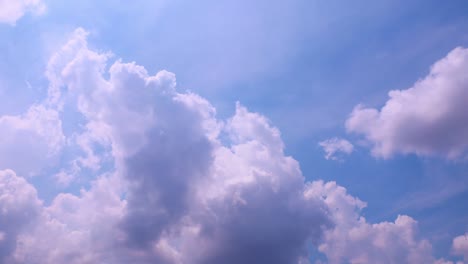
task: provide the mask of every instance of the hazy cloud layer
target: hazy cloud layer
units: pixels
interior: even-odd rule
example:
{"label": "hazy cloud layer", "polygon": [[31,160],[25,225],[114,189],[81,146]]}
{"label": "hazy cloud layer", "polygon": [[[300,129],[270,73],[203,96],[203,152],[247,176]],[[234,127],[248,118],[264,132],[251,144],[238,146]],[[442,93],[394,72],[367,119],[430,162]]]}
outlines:
{"label": "hazy cloud layer", "polygon": [[[310,248],[317,248],[326,255],[330,263],[430,263],[434,261],[429,242],[417,236],[417,222],[408,216],[398,216],[395,222],[369,223],[359,214],[365,203],[347,193],[346,189],[333,182],[305,182],[297,161],[284,154],[284,144],[277,129],[263,116],[237,103],[235,114],[227,120],[217,120],[215,109],[208,101],[193,93],[176,91],[175,74],[163,71],[151,76],[142,66],[118,60],[109,66],[110,55],[88,49],[85,30],[77,29],[68,43],[52,57],[46,72],[50,82],[49,96],[42,105],[59,116],[69,110],[83,117],[72,137],[81,139],[70,142],[83,151],[71,160],[78,167],[100,166],[107,154],[112,158],[112,167],[91,182],[91,187],[77,194],[63,193],[56,196],[50,205],[42,206],[33,187],[11,171],[0,172],[0,256],[4,263],[54,264],[59,263],[198,263],[203,264],[228,263],[309,263]],[[25,116],[13,118],[14,124],[23,122],[26,128],[36,123]],[[48,141],[49,148],[59,145],[56,141]],[[45,110],[40,116],[49,116]]]}
{"label": "hazy cloud layer", "polygon": [[434,64],[426,77],[416,82],[411,88],[404,90],[394,90],[389,93],[390,98],[380,110],[359,105],[354,109],[346,123],[347,131],[362,134],[372,145],[372,153],[379,157],[388,158],[397,153],[413,153],[424,156],[441,156],[451,159],[462,158],[466,156],[468,145],[468,112],[466,108],[468,101],[468,49],[456,48],[445,57]]}

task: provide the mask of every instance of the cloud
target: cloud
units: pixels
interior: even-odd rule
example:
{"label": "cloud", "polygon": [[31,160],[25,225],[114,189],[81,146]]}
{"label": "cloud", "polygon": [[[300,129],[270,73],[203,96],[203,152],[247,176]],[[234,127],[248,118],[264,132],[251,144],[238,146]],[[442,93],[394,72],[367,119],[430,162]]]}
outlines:
{"label": "cloud", "polygon": [[58,263],[195,263],[199,264],[240,263],[309,264],[310,248],[317,248],[326,255],[331,263],[429,263],[433,261],[430,243],[417,237],[417,222],[408,216],[399,216],[395,222],[367,223],[360,213],[365,203],[347,193],[346,189],[333,182],[326,183],[322,181],[306,182],[297,161],[285,154],[279,130],[265,117],[237,103],[234,115],[226,120],[217,120],[215,108],[205,99],[193,93],[177,91],[175,75],[164,70],[151,76],[142,66],[117,60],[108,67],[110,55],[88,49],[85,30],[77,29],[67,44],[51,59],[47,73],[51,86],[46,104],[59,113],[72,109],[83,118],[73,136],[83,139],[76,145],[91,156],[106,153],[112,157],[113,165],[93,180],[89,189],[82,189],[79,194],[61,193],[46,207],[38,200],[34,187],[10,171],[0,175],[0,208],[6,208],[0,218],[0,254],[7,263],[53,264]]}
{"label": "cloud", "polygon": [[125,201],[121,200],[121,184],[117,177],[110,175],[102,175],[91,184],[90,190],[86,191],[82,190],[79,196],[65,193],[58,195],[49,206],[41,208],[40,215],[28,232],[23,232],[17,239],[17,246],[14,256],[14,263],[36,263],[40,264],[69,263],[75,264],[82,263],[87,264],[107,262],[114,263],[129,263],[123,254],[118,253],[124,250],[119,248],[115,241],[119,240],[119,234],[116,223],[121,219],[125,205]]}
{"label": "cloud", "polygon": [[11,263],[12,259],[12,253],[14,253],[16,248],[16,241],[17,237],[23,230],[27,228],[29,224],[33,223],[38,215],[41,204],[37,197],[35,188],[26,182],[23,178],[19,177],[11,170],[0,171],[0,235],[0,262],[5,263]]}
{"label": "cloud", "polygon": [[394,222],[384,222],[373,224],[367,222],[365,218],[360,215],[360,211],[366,206],[366,203],[348,194],[345,188],[339,186],[334,182],[325,183],[321,181],[317,181],[310,184],[306,192],[306,196],[321,197],[330,209],[332,218],[335,226],[325,232],[323,242],[318,246],[319,251],[325,254],[330,264],[349,263],[431,263],[435,261],[432,256],[432,249],[430,243],[426,240],[420,239],[417,234],[417,222],[408,216],[402,215],[398,216]]}
{"label": "cloud", "polygon": [[6,23],[14,26],[16,22],[28,12],[36,14],[42,14],[45,10],[45,4],[40,0],[13,0],[15,1],[7,0],[0,0],[0,23]]}
{"label": "cloud", "polygon": [[458,262],[449,261],[444,259],[440,259],[436,261],[435,260],[434,264],[465,264],[461,261],[456,261]]}
{"label": "cloud", "polygon": [[322,200],[306,197],[303,192],[304,181],[297,162],[290,157],[284,156],[281,139],[276,128],[270,126],[265,117],[249,111],[238,103],[235,114],[227,123],[228,135],[237,142],[230,147],[221,147],[216,150],[213,174],[202,183],[204,193],[200,193],[201,202],[193,219],[197,229],[196,236],[188,240],[187,249],[183,263],[190,262],[189,256],[194,257],[195,263],[300,263],[308,258],[307,245],[317,245],[323,229],[332,224],[327,215],[328,210]]}
{"label": "cloud", "polygon": [[328,160],[340,160],[339,156],[337,155],[341,153],[344,154],[350,154],[354,151],[354,146],[348,141],[344,139],[336,138],[332,138],[319,142],[319,146],[320,146],[324,149],[325,153],[325,158]]}
{"label": "cloud", "polygon": [[352,112],[346,123],[347,131],[362,134],[372,145],[372,154],[379,157],[388,158],[398,153],[408,154],[412,153],[423,156],[440,156],[450,159],[464,158],[468,148],[468,141],[466,135],[468,131],[468,113],[465,108],[468,101],[468,80],[466,72],[468,65],[468,49],[456,48],[449,53],[446,57],[440,60],[433,65],[428,75],[414,84],[411,88],[404,90],[394,90],[389,93],[390,98],[380,110],[359,105]]}
{"label": "cloud", "polygon": [[453,240],[452,246],[452,250],[455,255],[463,256],[465,261],[468,261],[468,233],[465,234],[457,237],[456,236]]}
{"label": "cloud", "polygon": [[[21,246],[15,254],[17,260],[32,261],[38,256],[46,263],[95,263],[100,262],[125,263],[217,263],[221,260],[226,263],[266,261],[270,263],[297,263],[308,258],[308,243],[317,244],[324,228],[331,225],[325,205],[321,200],[308,198],[303,195],[304,180],[297,162],[283,153],[284,146],[277,129],[271,126],[266,118],[238,104],[235,115],[225,123],[215,118],[215,109],[208,101],[193,93],[176,92],[174,74],[164,71],[151,76],[144,68],[133,63],[122,63],[119,59],[105,72],[108,54],[100,54],[88,49],[85,32],[79,28],[65,47],[54,56],[47,71],[51,82],[50,103],[59,106],[73,104],[86,121],[81,135],[108,147],[114,159],[115,172],[110,177],[125,184],[122,190],[101,184],[106,178],[96,181],[90,191],[83,191],[80,196],[65,194],[57,196],[51,206],[44,209],[42,220],[35,232],[21,236]],[[219,133],[225,133],[232,143],[229,147],[222,145],[219,139]],[[56,243],[47,243],[46,233],[53,237]]]}
{"label": "cloud", "polygon": [[49,108],[41,104],[30,106],[26,113],[17,116],[9,115],[0,116],[0,169],[13,169],[19,174],[27,176],[36,174],[47,165],[52,165],[57,156],[64,144],[65,138],[62,132],[61,120],[57,111],[52,108]]}

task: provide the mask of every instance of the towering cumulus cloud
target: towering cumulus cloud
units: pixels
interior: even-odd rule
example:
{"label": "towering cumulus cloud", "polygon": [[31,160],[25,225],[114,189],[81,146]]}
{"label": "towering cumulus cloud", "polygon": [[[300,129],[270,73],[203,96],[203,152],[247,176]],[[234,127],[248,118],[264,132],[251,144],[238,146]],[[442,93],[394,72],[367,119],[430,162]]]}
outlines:
{"label": "towering cumulus cloud", "polygon": [[356,107],[347,121],[346,126],[348,131],[362,134],[373,146],[372,151],[375,156],[387,158],[396,153],[414,153],[419,155],[442,156],[451,159],[462,158],[466,156],[468,148],[468,112],[466,108],[468,101],[468,49],[456,48],[445,57],[433,65],[429,75],[415,83],[413,87],[406,90],[394,90],[389,93],[390,98],[382,109],[366,108],[360,105]]}
{"label": "towering cumulus cloud", "polygon": [[[83,189],[79,194],[61,193],[46,207],[38,199],[34,187],[10,170],[0,173],[0,253],[3,263],[53,264],[58,263],[169,263],[205,264],[266,263],[273,264],[310,263],[310,249],[315,248],[326,256],[330,263],[433,263],[430,243],[417,237],[417,222],[407,216],[399,216],[395,222],[371,224],[359,215],[365,203],[347,194],[346,190],[333,182],[305,182],[297,161],[285,155],[280,133],[266,118],[237,103],[234,116],[226,120],[217,120],[215,109],[208,101],[193,93],[176,91],[175,75],[164,70],[152,76],[141,66],[118,60],[108,67],[109,55],[88,49],[85,30],[77,29],[67,44],[53,56],[46,71],[50,84],[48,97],[41,105],[61,117],[69,110],[81,116],[72,137],[81,139],[70,142],[86,156],[70,158],[77,167],[98,167],[110,156],[113,164],[93,179],[88,190]],[[30,122],[26,115],[14,122]],[[93,156],[93,166],[85,161]],[[51,141],[48,145],[54,146],[59,143]]]}

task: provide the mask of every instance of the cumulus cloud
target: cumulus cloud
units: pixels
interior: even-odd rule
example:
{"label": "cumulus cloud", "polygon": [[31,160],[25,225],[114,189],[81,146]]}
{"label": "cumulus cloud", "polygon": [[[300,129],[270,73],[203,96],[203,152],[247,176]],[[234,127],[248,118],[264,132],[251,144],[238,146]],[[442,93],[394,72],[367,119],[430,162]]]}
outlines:
{"label": "cumulus cloud", "polygon": [[372,153],[379,157],[388,158],[397,153],[412,153],[425,156],[441,156],[451,159],[463,158],[467,154],[468,140],[466,136],[468,132],[468,112],[466,108],[468,101],[468,49],[456,48],[445,57],[434,64],[427,76],[414,84],[411,88],[404,90],[394,90],[389,93],[390,98],[380,110],[359,105],[354,109],[346,123],[347,131],[362,134],[372,145]]}
{"label": "cumulus cloud", "polygon": [[[215,118],[215,109],[209,102],[195,94],[176,92],[173,73],[162,71],[152,76],[142,67],[132,63],[114,62],[105,73],[109,56],[88,50],[85,31],[78,29],[68,44],[52,58],[47,73],[51,82],[50,105],[73,104],[86,120],[85,129],[81,136],[108,146],[114,158],[115,170],[111,176],[125,187],[111,195],[106,193],[105,188],[94,187],[78,196],[63,193],[56,198],[50,207],[44,208],[40,226],[35,232],[20,236],[21,247],[16,251],[15,258],[26,262],[49,263],[95,263],[99,262],[132,263],[233,263],[243,262],[298,263],[307,259],[309,243],[317,244],[324,228],[331,225],[325,204],[321,200],[308,198],[303,195],[304,179],[295,160],[284,155],[282,142],[277,129],[271,126],[268,120],[238,104],[235,115],[225,123]],[[231,146],[223,146],[218,138],[221,132],[233,141]],[[46,243],[45,233],[52,234],[56,243]]]}
{"label": "cumulus cloud", "polygon": [[465,234],[457,237],[456,237],[453,239],[452,248],[454,254],[456,255],[463,256],[465,261],[467,261],[468,263],[468,233]]}
{"label": "cumulus cloud", "polygon": [[4,208],[0,220],[0,256],[8,263],[54,264],[59,263],[195,263],[200,264],[237,263],[310,264],[309,248],[315,247],[325,254],[331,263],[427,263],[432,261],[430,244],[417,236],[417,222],[407,216],[399,216],[396,221],[370,224],[359,214],[365,203],[347,193],[346,189],[333,182],[305,182],[297,161],[285,154],[279,130],[271,125],[267,118],[237,103],[234,115],[227,120],[217,120],[215,109],[207,100],[193,93],[176,91],[175,75],[164,70],[151,76],[142,66],[117,60],[108,67],[110,56],[88,49],[85,30],[78,29],[67,44],[51,60],[47,73],[51,84],[47,105],[55,106],[58,112],[66,110],[62,106],[69,105],[82,116],[83,123],[75,133],[82,143],[77,145],[90,157],[99,152],[98,148],[112,156],[113,166],[105,173],[93,180],[89,189],[76,194],[64,193],[57,195],[50,205],[44,206],[38,200],[34,188],[10,171],[0,175],[0,208]]}
{"label": "cumulus cloud", "polygon": [[92,183],[90,190],[81,192],[79,196],[65,193],[58,195],[49,206],[41,208],[40,213],[35,222],[28,232],[23,232],[17,239],[17,248],[13,255],[14,261],[10,263],[26,263],[43,264],[68,263],[77,264],[82,263],[86,264],[99,263],[135,263],[119,253],[121,249],[116,245],[120,234],[116,228],[118,221],[122,218],[125,202],[121,198],[121,183],[117,177],[110,175],[103,175]]}
{"label": "cumulus cloud", "polygon": [[332,138],[319,142],[319,146],[321,146],[325,152],[325,158],[328,160],[340,160],[339,154],[343,154],[348,155],[352,153],[354,149],[354,146],[348,141],[344,139],[338,138]]}
{"label": "cumulus cloud", "polygon": [[5,23],[13,25],[22,17],[28,12],[35,14],[42,14],[45,10],[45,5],[42,0],[0,0],[0,23]]}
{"label": "cumulus cloud", "polygon": [[329,264],[351,263],[433,263],[432,251],[431,244],[426,240],[419,238],[417,234],[417,222],[409,216],[401,215],[393,222],[383,222],[374,224],[368,223],[364,217],[360,216],[360,211],[367,205],[362,201],[349,195],[344,187],[339,186],[334,182],[325,183],[321,181],[317,181],[310,184],[305,192],[308,197],[320,197],[325,202],[332,212],[331,216],[335,225],[334,228],[327,230],[324,235],[324,238],[318,249],[326,255]]}

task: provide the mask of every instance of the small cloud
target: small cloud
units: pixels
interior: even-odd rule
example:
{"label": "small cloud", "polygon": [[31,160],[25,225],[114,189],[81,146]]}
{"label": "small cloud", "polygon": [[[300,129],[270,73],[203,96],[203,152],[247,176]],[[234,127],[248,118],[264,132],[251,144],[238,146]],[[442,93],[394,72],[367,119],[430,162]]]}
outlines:
{"label": "small cloud", "polygon": [[70,184],[74,179],[75,178],[74,175],[67,173],[64,171],[60,171],[60,172],[54,175],[57,185],[61,186],[62,187],[68,187]]}
{"label": "small cloud", "polygon": [[319,142],[319,146],[321,146],[325,152],[325,159],[330,160],[340,161],[341,159],[339,154],[343,154],[348,155],[352,153],[354,149],[354,146],[348,141],[344,139],[338,138],[333,138],[329,139]]}

